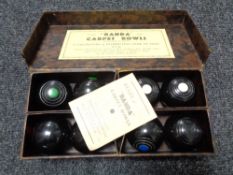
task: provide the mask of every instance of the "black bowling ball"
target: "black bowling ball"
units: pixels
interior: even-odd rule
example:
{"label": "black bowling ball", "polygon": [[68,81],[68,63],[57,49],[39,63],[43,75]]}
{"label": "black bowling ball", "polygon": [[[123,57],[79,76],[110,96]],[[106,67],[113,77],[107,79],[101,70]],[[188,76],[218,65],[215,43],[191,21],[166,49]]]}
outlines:
{"label": "black bowling ball", "polygon": [[137,78],[137,79],[143,90],[148,99],[151,103],[156,103],[158,101],[160,90],[158,84],[153,80],[149,78],[144,77],[141,77]]}
{"label": "black bowling ball", "polygon": [[67,86],[61,82],[56,80],[51,80],[46,82],[41,86],[41,87],[39,91],[39,98],[42,103],[43,104],[48,107],[58,107],[64,104],[67,102],[70,91],[70,87],[68,86]]}
{"label": "black bowling ball", "polygon": [[89,93],[95,90],[101,86],[98,80],[94,77],[89,77],[88,80],[87,80],[83,82],[79,85],[80,84],[76,84],[76,86],[74,88],[74,92],[73,96],[76,98],[80,97],[81,96]]}
{"label": "black bowling ball", "polygon": [[162,100],[169,106],[174,106],[187,105],[191,103],[195,95],[195,88],[194,84],[190,79],[183,77],[177,77],[175,78],[170,80],[163,83],[162,90]]}
{"label": "black bowling ball", "polygon": [[61,154],[70,146],[70,142],[69,141],[71,132],[71,128],[67,120],[63,119],[50,119],[41,121],[34,127],[33,132],[33,140],[32,140],[38,152],[48,154]]}
{"label": "black bowling ball", "polygon": [[138,150],[140,152],[149,152],[156,151],[162,143],[164,134],[162,125],[158,119],[156,119],[154,120],[149,122],[140,127],[135,130],[131,132],[127,135],[128,140],[132,146]]}
{"label": "black bowling ball", "polygon": [[89,150],[85,142],[79,129],[77,124],[75,123],[72,128],[71,140],[74,147],[79,151],[83,153],[88,153],[89,151]]}
{"label": "black bowling ball", "polygon": [[165,128],[166,140],[168,144],[173,150],[184,151],[189,150],[193,150],[199,146],[203,139],[204,133],[203,129],[197,120],[193,117],[186,117],[172,116],[166,121],[165,126]]}

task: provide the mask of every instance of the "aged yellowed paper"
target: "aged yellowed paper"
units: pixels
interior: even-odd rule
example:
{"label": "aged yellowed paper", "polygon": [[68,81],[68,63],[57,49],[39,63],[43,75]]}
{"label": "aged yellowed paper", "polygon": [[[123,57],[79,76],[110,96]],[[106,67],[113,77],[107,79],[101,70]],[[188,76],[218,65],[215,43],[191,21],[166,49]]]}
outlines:
{"label": "aged yellowed paper", "polygon": [[69,103],[71,109],[78,126],[87,145],[90,150],[95,150],[114,140],[140,126],[156,118],[157,116],[153,108],[145,95],[143,90],[139,84],[133,73],[126,76],[104,86],[92,92],[74,100]]}
{"label": "aged yellowed paper", "polygon": [[65,37],[59,57],[59,60],[82,59],[138,59],[171,58],[175,58],[170,42],[165,29],[103,29],[99,30],[68,30]]}

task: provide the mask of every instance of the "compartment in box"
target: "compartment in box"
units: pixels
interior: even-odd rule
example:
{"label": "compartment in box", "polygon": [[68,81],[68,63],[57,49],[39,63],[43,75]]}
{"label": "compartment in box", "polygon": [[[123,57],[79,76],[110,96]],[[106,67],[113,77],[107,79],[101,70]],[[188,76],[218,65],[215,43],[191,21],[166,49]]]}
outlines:
{"label": "compartment in box", "polygon": [[168,106],[164,101],[160,94],[159,101],[156,103],[152,103],[152,105],[155,109],[159,108],[174,107],[204,107],[206,106],[206,102],[204,88],[202,77],[200,71],[188,70],[135,70],[133,71],[127,71],[119,72],[119,77],[122,77],[130,73],[134,73],[136,77],[144,77],[149,78],[153,80],[159,84],[160,92],[161,95],[161,88],[163,83],[173,78],[178,77],[185,77],[189,79],[194,83],[195,89],[195,94],[193,99],[189,102],[181,106]]}
{"label": "compartment in box", "polygon": [[169,117],[182,116],[187,116],[196,118],[198,122],[204,131],[204,135],[201,143],[195,150],[187,151],[176,151],[172,150],[165,138],[164,139],[163,143],[161,145],[157,150],[158,151],[147,153],[141,153],[136,150],[129,142],[126,135],[122,138],[120,152],[120,154],[132,154],[129,156],[133,156],[137,154],[140,155],[155,156],[161,156],[168,155],[172,156],[179,155],[199,155],[203,153],[204,154],[210,154],[214,153],[214,148],[212,142],[211,130],[207,111],[203,110],[186,110],[182,111],[159,111],[157,112],[159,121],[163,124],[163,127]]}
{"label": "compartment in box", "polygon": [[60,153],[45,154],[40,151],[37,150],[32,138],[33,129],[38,123],[42,121],[46,121],[50,119],[53,119],[60,120],[65,118],[69,123],[70,125],[74,125],[75,121],[72,115],[73,114],[64,113],[63,115],[62,113],[58,114],[53,114],[49,113],[51,114],[44,114],[28,115],[27,118],[25,129],[23,145],[22,150],[22,156],[23,158],[27,158],[38,157],[47,158],[51,156],[59,158],[59,157],[74,156],[78,156],[78,157],[95,155],[106,155],[106,156],[119,153],[118,152],[117,145],[115,141],[114,141],[95,151],[87,153],[82,153],[77,150],[72,146],[72,142],[68,141],[70,146],[66,149],[66,151],[60,154]]}
{"label": "compartment in box", "polygon": [[[57,110],[64,110],[69,109],[68,102],[75,98],[73,96],[73,91],[74,87],[76,84],[80,84],[91,76],[96,76],[97,80],[101,82],[101,86],[106,84],[114,80],[115,76],[115,73],[113,72],[108,71],[104,72],[95,72],[89,71],[91,72],[66,72],[46,73],[36,73],[32,75],[31,79],[31,83],[29,97],[28,110],[30,111],[34,111]],[[57,107],[49,107],[43,104],[40,99],[39,96],[39,92],[42,85],[49,80],[57,80],[68,86],[70,90],[69,97],[65,103]]]}

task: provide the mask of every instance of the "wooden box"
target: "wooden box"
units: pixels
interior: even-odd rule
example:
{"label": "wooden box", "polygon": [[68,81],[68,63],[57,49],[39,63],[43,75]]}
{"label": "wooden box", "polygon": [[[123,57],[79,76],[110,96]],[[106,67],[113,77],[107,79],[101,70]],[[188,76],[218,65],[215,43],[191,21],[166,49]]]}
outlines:
{"label": "wooden box", "polygon": [[[203,75],[203,68],[210,52],[208,46],[190,17],[186,11],[89,11],[85,12],[45,12],[40,19],[22,52],[23,55],[29,67],[30,79],[30,86],[26,106],[24,131],[24,135],[22,140],[21,159],[38,159],[47,158],[52,159],[90,157],[143,157],[184,156],[202,156],[211,155],[215,153],[213,138],[211,132],[211,125],[209,119],[209,109],[206,97],[205,86]],[[159,82],[163,82],[170,77],[181,75],[189,78],[193,81],[197,88],[197,92],[195,98],[195,104],[173,107],[164,106],[159,103],[152,106],[163,124],[171,114],[188,114],[198,118],[206,133],[206,139],[200,148],[194,152],[176,152],[171,150],[165,143],[154,153],[139,153],[130,145],[124,136],[105,146],[98,151],[93,153],[83,154],[72,148],[64,154],[58,155],[40,155],[36,153],[29,138],[30,128],[43,118],[63,117],[73,122],[75,122],[68,105],[55,109],[48,109],[38,104],[36,98],[40,84],[46,80],[55,79],[64,80],[72,85],[83,80],[89,75],[94,74],[103,81],[110,82],[124,75],[132,72],[136,75],[145,75]],[[127,29],[142,29],[165,28],[176,58],[174,59],[117,59],[89,60],[78,60],[62,61],[57,59],[67,30],[70,29]]]}

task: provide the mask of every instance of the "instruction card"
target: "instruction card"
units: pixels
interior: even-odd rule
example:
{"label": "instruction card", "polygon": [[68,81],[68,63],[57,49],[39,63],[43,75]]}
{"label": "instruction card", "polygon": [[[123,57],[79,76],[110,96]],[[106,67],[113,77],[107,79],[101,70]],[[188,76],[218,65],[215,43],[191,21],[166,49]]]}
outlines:
{"label": "instruction card", "polygon": [[144,124],[156,118],[157,116],[153,108],[144,93],[143,90],[134,75],[132,73],[104,86],[90,93],[80,97],[68,103],[71,109],[79,128],[84,139],[88,147],[91,151],[95,150],[116,139]]}

